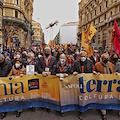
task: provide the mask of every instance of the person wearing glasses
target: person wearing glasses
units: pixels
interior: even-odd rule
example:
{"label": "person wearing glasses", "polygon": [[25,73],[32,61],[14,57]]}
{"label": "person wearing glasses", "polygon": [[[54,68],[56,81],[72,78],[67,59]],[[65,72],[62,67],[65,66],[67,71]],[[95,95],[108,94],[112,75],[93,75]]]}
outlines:
{"label": "person wearing glasses", "polygon": [[94,65],[99,62],[100,62],[100,57],[98,53],[98,50],[96,49],[94,49],[93,54],[90,58],[92,61]]}

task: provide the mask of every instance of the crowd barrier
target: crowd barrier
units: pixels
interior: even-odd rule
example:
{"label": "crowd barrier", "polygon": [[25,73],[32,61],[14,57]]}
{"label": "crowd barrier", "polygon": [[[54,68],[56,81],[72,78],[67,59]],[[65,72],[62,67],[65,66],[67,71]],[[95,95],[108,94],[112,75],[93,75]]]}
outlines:
{"label": "crowd barrier", "polygon": [[34,107],[42,107],[52,109],[58,111],[64,112],[76,110],[77,111],[84,112],[89,109],[101,109],[110,110],[108,109],[120,110],[120,75],[112,75],[114,74],[109,75],[103,74],[99,75],[87,74],[71,75],[66,78],[62,81],[60,81],[58,77],[54,76],[43,77],[43,76],[39,74],[37,75],[26,75],[22,77],[17,77],[7,78],[9,77],[0,78],[0,112],[7,112]]}

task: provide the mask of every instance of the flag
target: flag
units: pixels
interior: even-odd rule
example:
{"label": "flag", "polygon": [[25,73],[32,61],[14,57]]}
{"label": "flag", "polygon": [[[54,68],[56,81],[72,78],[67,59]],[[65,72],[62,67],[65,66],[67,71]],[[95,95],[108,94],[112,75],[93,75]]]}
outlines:
{"label": "flag", "polygon": [[67,49],[67,43],[63,46],[65,46],[65,49]]}
{"label": "flag", "polygon": [[56,46],[56,44],[54,40],[53,47],[54,49]]}
{"label": "flag", "polygon": [[51,41],[50,39],[48,45],[50,45]]}
{"label": "flag", "polygon": [[82,38],[81,45],[83,48],[87,53],[87,54],[91,56],[93,52],[93,51],[90,45],[89,46],[89,41],[83,29],[82,30]]}
{"label": "flag", "polygon": [[92,24],[93,23],[91,23],[88,28],[86,32],[86,36],[87,36],[89,40],[91,40],[93,36],[94,36],[97,31]]}
{"label": "flag", "polygon": [[72,48],[73,44],[74,43],[71,43],[70,48]]}
{"label": "flag", "polygon": [[26,47],[28,50],[28,46],[26,41]]}
{"label": "flag", "polygon": [[54,46],[53,45],[53,41],[51,39],[50,43],[50,47]]}
{"label": "flag", "polygon": [[115,34],[114,37],[114,51],[115,51],[120,54],[120,32],[115,18],[114,23]]}

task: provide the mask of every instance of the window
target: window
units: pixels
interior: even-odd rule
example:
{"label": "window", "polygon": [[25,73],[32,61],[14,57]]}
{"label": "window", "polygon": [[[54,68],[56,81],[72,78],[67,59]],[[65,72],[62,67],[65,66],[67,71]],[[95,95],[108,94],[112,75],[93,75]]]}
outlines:
{"label": "window", "polygon": [[94,26],[95,24],[95,19],[94,21]]}
{"label": "window", "polygon": [[112,12],[111,10],[110,16],[112,17]]}
{"label": "window", "polygon": [[108,7],[108,1],[106,1],[106,7]]}
{"label": "window", "polygon": [[96,14],[96,9],[95,11],[95,16]]}
{"label": "window", "polygon": [[100,23],[100,17],[98,20],[98,23]]}
{"label": "window", "polygon": [[100,7],[100,13],[101,11],[101,5]]}
{"label": "window", "polygon": [[18,5],[18,0],[15,0],[15,4]]}
{"label": "window", "polygon": [[104,18],[106,21],[106,15],[105,13]]}
{"label": "window", "polygon": [[18,18],[18,11],[15,11],[15,17]]}
{"label": "window", "polygon": [[92,12],[91,14],[91,20],[92,18]]}

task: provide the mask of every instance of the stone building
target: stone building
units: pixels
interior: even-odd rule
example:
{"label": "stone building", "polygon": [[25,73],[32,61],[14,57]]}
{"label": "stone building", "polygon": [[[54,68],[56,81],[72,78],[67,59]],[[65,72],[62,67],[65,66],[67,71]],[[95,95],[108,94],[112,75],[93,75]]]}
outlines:
{"label": "stone building", "polygon": [[2,22],[3,10],[3,2],[2,1],[4,0],[0,0],[0,48],[2,44]]}
{"label": "stone building", "polygon": [[82,28],[86,31],[90,23],[92,23],[97,30],[98,31],[93,38],[91,42],[92,43],[91,46],[96,47],[100,49],[104,49],[106,48],[110,49],[111,47],[112,31],[114,28],[114,21],[116,18],[119,27],[120,29],[120,0],[81,0],[81,2],[79,4],[79,19],[78,34],[78,42],[80,46],[82,33]]}
{"label": "stone building", "polygon": [[32,21],[32,27],[34,34],[32,37],[32,45],[37,46],[39,46],[41,42],[44,43],[44,35],[43,31],[41,27],[41,24],[35,21]]}
{"label": "stone building", "polygon": [[[30,47],[31,41],[31,35],[33,34],[32,29],[32,22],[33,8],[33,4],[34,0],[3,0],[3,36],[4,44],[8,39],[9,46],[13,45],[17,38],[18,40],[19,38],[20,46],[25,46],[26,44],[27,43]],[[10,33],[10,35],[7,34]]]}

